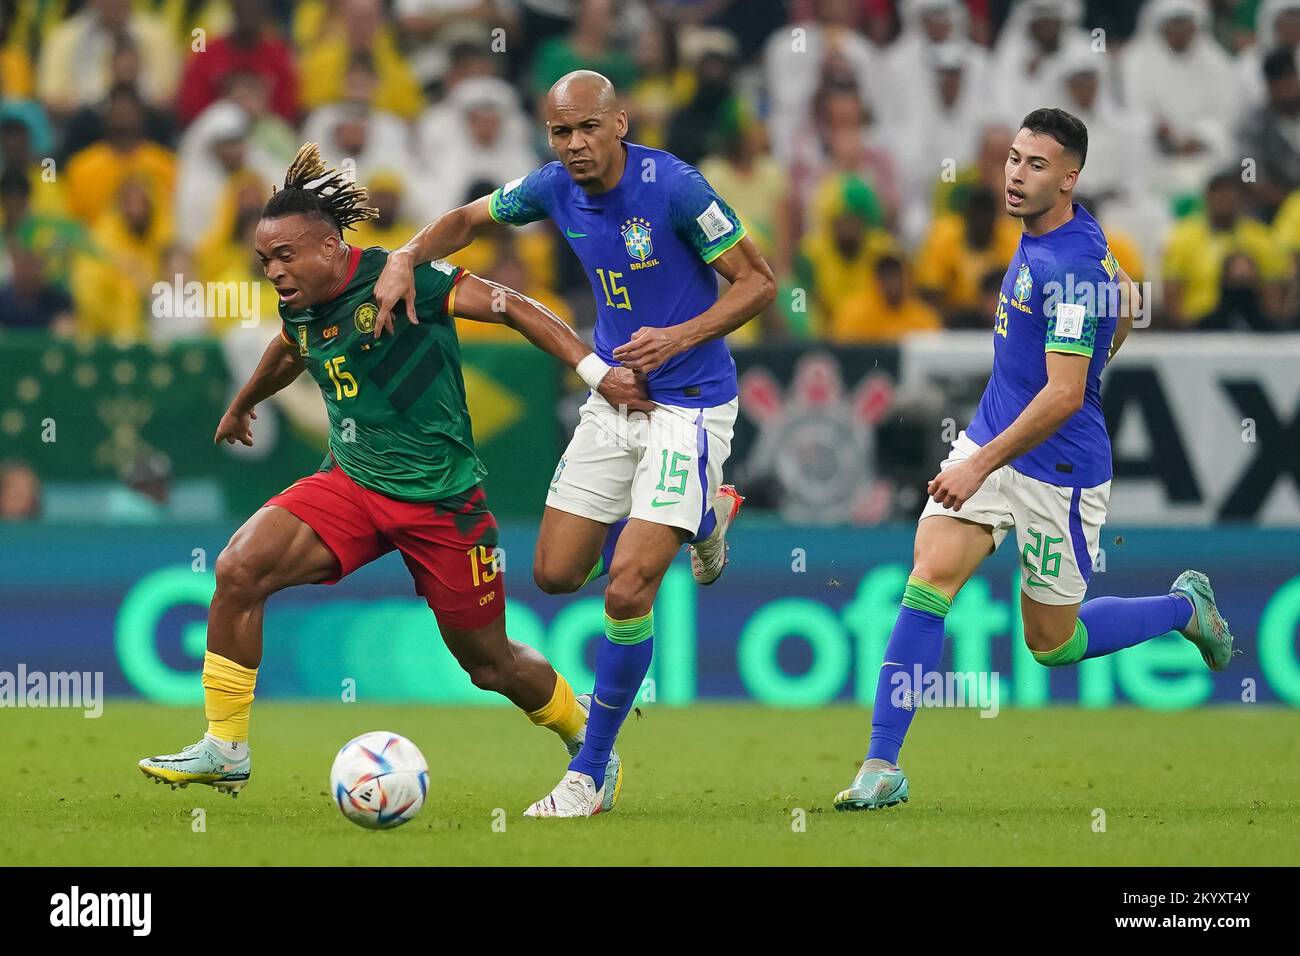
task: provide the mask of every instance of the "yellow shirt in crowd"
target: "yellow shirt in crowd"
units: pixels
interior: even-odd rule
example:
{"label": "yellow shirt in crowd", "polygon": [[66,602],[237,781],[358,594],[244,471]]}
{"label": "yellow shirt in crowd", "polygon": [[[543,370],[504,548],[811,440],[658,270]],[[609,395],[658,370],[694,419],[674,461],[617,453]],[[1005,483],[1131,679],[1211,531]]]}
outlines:
{"label": "yellow shirt in crowd", "polygon": [[1219,305],[1223,264],[1231,254],[1243,253],[1252,260],[1262,280],[1266,282],[1286,280],[1291,274],[1292,262],[1285,246],[1266,224],[1244,216],[1239,218],[1231,230],[1213,231],[1205,215],[1194,215],[1175,224],[1165,248],[1163,270],[1163,279],[1181,284],[1183,314],[1187,321],[1197,321],[1211,313]]}
{"label": "yellow shirt in crowd", "polygon": [[151,195],[155,208],[171,208],[176,177],[176,158],[170,151],[152,142],[143,142],[124,154],[105,143],[98,143],[79,152],[68,161],[65,180],[67,209],[72,216],[93,227],[100,215],[114,203],[121,183],[129,177],[142,177],[149,182]]}
{"label": "yellow shirt in crowd", "polygon": [[827,338],[832,342],[841,344],[860,343],[885,343],[896,342],[913,333],[939,330],[943,327],[939,314],[925,302],[914,295],[908,294],[897,307],[891,307],[880,291],[877,283],[866,290],[843,301],[834,310],[827,331]]}
{"label": "yellow shirt in crowd", "polygon": [[1003,273],[1017,250],[1022,228],[1009,216],[999,216],[994,228],[993,241],[984,249],[975,249],[967,244],[965,220],[958,214],[949,214],[935,219],[918,253],[915,265],[915,281],[918,288],[940,292],[944,308],[957,311],[978,309],[981,304],[980,283],[989,271]]}
{"label": "yellow shirt in crowd", "polygon": [[141,339],[147,332],[154,283],[164,281],[163,254],[172,239],[172,226],[168,216],[156,212],[147,233],[141,237],[129,229],[121,214],[114,210],[103,214],[92,231],[92,239],[100,252],[96,255],[83,255],[73,264],[72,293],[77,308],[77,331],[82,334],[118,339]]}
{"label": "yellow shirt in crowd", "polygon": [[351,231],[345,231],[345,238],[351,245],[366,248],[377,246],[392,251],[400,247],[413,237],[420,227],[420,225],[402,221],[386,226],[381,225],[372,220],[367,220],[356,224]]}
{"label": "yellow shirt in crowd", "polygon": [[[377,82],[370,106],[377,110],[384,110],[411,121],[418,117],[424,105],[424,94],[411,68],[399,51],[391,31],[385,28],[377,33],[371,50]],[[298,72],[302,107],[307,110],[342,100],[350,53],[347,37],[336,35],[324,37],[305,49],[300,59]]]}

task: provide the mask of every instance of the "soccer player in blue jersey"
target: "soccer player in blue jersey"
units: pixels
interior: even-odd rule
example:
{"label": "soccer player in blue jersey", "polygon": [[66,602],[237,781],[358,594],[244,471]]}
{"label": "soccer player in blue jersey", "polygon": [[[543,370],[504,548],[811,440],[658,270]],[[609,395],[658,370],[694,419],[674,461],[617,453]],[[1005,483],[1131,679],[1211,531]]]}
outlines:
{"label": "soccer player in blue jersey", "polygon": [[[593,352],[580,362],[576,371],[593,390],[608,374],[632,372],[642,380],[652,410],[638,418],[592,394],[550,484],[534,561],[534,580],[547,593],[569,593],[607,572],[605,635],[596,653],[595,684],[586,732],[561,783],[525,811],[528,816],[581,817],[612,809],[622,786],[622,768],[613,744],[649,668],[653,642],[652,606],[661,579],[683,543],[690,542],[693,573],[700,585],[716,581],[727,561],[725,534],[743,499],[721,480],[737,412],[737,373],[723,337],[765,309],[775,299],[775,277],[731,208],[695,169],[667,152],[625,142],[629,122],[608,79],[595,72],[578,71],[561,78],[548,93],[545,106],[547,137],[558,159],[478,200],[442,215],[391,256],[376,288],[377,336],[410,311],[413,266],[453,254],[491,223],[522,224],[548,218],[561,230],[587,273],[598,306]],[[572,694],[558,685],[551,709],[573,707]],[[717,275],[730,283],[719,296]]]}
{"label": "soccer player in blue jersey", "polygon": [[1184,571],[1166,594],[1134,598],[1100,597],[1081,604],[1096,558],[1110,490],[1111,451],[1100,400],[1100,372],[1128,333],[1138,308],[1137,289],[1112,256],[1100,225],[1072,198],[1087,152],[1087,130],[1081,121],[1060,109],[1040,109],[1026,116],[1009,151],[1005,169],[1005,209],[1023,225],[1021,243],[1005,275],[994,316],[994,368],[972,423],[959,436],[927,489],[929,497],[916,529],[913,566],[878,677],[869,753],[850,786],[835,797],[836,810],[876,809],[908,800],[908,779],[896,762],[922,688],[910,687],[916,676],[938,670],[944,640],[944,619],[957,592],[1013,527],[1021,565],[1021,608],[1026,643],[1039,664],[1056,667],[1106,655],[1177,630],[1197,647],[1211,670],[1224,670],[1232,656],[1232,637],[1204,573]]}

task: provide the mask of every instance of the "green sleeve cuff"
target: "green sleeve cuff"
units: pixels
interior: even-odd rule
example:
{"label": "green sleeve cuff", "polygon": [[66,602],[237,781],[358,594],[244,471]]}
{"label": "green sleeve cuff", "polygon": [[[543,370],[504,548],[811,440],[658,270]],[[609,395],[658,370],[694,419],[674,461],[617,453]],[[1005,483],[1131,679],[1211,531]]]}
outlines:
{"label": "green sleeve cuff", "polygon": [[1052,343],[1048,342],[1045,347],[1045,352],[1058,352],[1082,355],[1090,358],[1094,353],[1094,348],[1090,346],[1066,344],[1062,343]]}
{"label": "green sleeve cuff", "polygon": [[710,251],[703,257],[703,261],[707,264],[711,263],[726,252],[747,235],[745,227],[741,225],[735,234],[724,244]]}

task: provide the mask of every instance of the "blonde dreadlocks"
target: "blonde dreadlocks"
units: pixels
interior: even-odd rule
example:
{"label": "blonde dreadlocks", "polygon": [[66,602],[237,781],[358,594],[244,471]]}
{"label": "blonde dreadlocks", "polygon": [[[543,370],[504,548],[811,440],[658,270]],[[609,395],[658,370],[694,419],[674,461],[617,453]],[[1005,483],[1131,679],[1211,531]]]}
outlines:
{"label": "blonde dreadlocks", "polygon": [[365,204],[369,201],[368,190],[348,179],[344,173],[326,167],[316,143],[306,143],[300,149],[287,170],[282,190],[275,190],[263,211],[263,218],[276,218],[297,214],[322,217],[341,233],[344,228],[352,228],[353,223],[378,218],[378,210]]}

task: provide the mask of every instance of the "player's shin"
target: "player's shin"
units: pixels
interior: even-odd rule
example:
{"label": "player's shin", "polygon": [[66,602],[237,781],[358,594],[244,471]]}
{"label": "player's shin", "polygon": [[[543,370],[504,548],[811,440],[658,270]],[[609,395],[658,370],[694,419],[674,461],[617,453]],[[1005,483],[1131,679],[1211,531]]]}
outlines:
{"label": "player's shin", "polygon": [[917,676],[936,670],[941,660],[944,636],[944,620],[951,606],[951,597],[919,577],[910,576],[905,589],[901,608],[888,643],[879,675],[872,715],[872,731],[868,759],[883,759],[895,765],[913,716],[920,689],[914,686]]}
{"label": "player's shin", "polygon": [[246,750],[249,736],[249,721],[258,669],[246,667],[208,650],[205,654],[202,676],[206,716],[208,720],[208,737],[221,746],[228,757],[238,756],[241,749]]}
{"label": "player's shin", "polygon": [[600,556],[597,562],[592,568],[583,582],[583,586],[598,578],[607,574],[612,564],[615,548],[620,535],[627,524],[628,518],[624,517],[610,525],[605,537]]}
{"label": "player's shin", "polygon": [[628,620],[615,620],[606,615],[606,638],[597,649],[595,686],[583,745],[577,757],[571,762],[569,769],[591,776],[598,791],[603,784],[610,753],[620,728],[632,706],[650,665],[653,651],[653,611],[642,616]]}

